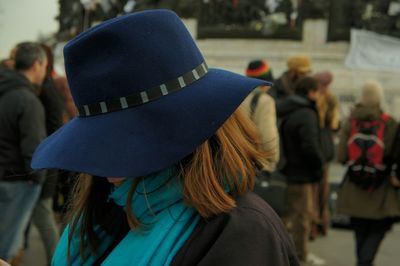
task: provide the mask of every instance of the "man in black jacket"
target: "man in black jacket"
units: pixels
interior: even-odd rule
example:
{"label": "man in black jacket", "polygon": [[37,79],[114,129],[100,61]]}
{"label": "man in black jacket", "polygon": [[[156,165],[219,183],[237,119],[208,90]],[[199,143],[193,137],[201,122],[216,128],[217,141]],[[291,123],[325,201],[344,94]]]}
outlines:
{"label": "man in black jacket", "polygon": [[293,236],[299,260],[306,261],[308,256],[308,240],[310,232],[312,214],[313,210],[312,189],[312,184],[320,181],[322,174],[322,168],[323,162],[320,144],[320,134],[317,110],[315,106],[315,102],[318,86],[317,81],[310,77],[305,77],[299,81],[295,87],[295,95],[289,96],[278,103],[277,110],[281,125],[280,130],[285,161],[282,171],[287,177],[288,181],[288,208],[287,213],[283,218],[286,225],[289,231]]}
{"label": "man in black jacket", "polygon": [[15,56],[15,71],[5,70],[0,70],[0,257],[10,261],[16,254],[22,243],[23,233],[30,217],[34,205],[40,193],[40,184],[43,180],[44,176],[42,172],[33,172],[29,165],[34,151],[46,134],[44,110],[37,96],[38,88],[42,83],[46,72],[47,57],[38,43],[19,43]]}

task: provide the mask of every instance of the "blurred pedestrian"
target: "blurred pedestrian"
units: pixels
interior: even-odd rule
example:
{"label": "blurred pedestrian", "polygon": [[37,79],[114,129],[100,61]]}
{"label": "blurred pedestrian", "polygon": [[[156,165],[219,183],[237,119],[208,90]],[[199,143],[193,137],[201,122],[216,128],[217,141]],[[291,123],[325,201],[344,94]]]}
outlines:
{"label": "blurred pedestrian", "polygon": [[394,218],[400,216],[400,202],[395,189],[389,181],[390,170],[387,166],[387,160],[391,150],[397,128],[397,124],[393,118],[382,110],[383,96],[383,88],[377,81],[368,81],[363,85],[361,98],[353,110],[349,119],[345,122],[340,135],[340,140],[338,148],[338,158],[339,162],[348,164],[348,169],[338,193],[338,212],[350,216],[352,227],[354,231],[356,244],[357,264],[365,266],[372,265],[383,238],[394,222]]}
{"label": "blurred pedestrian", "polygon": [[0,70],[0,190],[0,239],[0,257],[8,261],[17,255],[18,250],[22,247],[23,233],[26,227],[35,204],[40,192],[40,184],[43,180],[43,172],[33,172],[30,166],[32,155],[36,147],[46,135],[44,109],[36,95],[38,91],[37,87],[41,85],[46,73],[47,58],[45,53],[39,44],[27,42],[18,45],[18,49],[15,54],[15,71],[7,70]]}
{"label": "blurred pedestrian", "polygon": [[[61,227],[64,228],[66,219],[66,213],[68,209],[68,206],[73,187],[76,181],[78,175],[76,172],[66,171],[58,171],[58,178],[56,186],[56,193],[54,197],[54,209],[57,215],[58,221],[61,222]],[[55,72],[55,75],[52,75],[55,87],[62,97],[64,107],[62,117],[62,123],[65,124],[77,116],[77,111],[75,107],[66,76]]]}
{"label": "blurred pedestrian", "polygon": [[[263,149],[269,153],[268,160],[267,159],[268,164],[264,166],[264,170],[270,172],[274,170],[279,159],[279,137],[276,122],[276,109],[274,100],[268,93],[271,87],[262,85],[253,90],[243,102],[242,105],[245,111],[255,123],[260,133]],[[254,60],[249,63],[246,72],[247,76],[267,81],[272,82],[272,73],[268,64],[263,60]]]}
{"label": "blurred pedestrian", "polygon": [[256,130],[244,114],[236,110],[245,97],[256,87],[268,83],[217,69],[209,69],[190,35],[177,15],[168,10],[148,10],[113,19],[88,30],[67,44],[65,48],[65,60],[68,80],[80,115],[44,141],[36,151],[32,164],[34,168],[58,168],[88,173],[81,175],[74,198],[70,220],[57,246],[52,265],[184,265],[299,265],[286,232],[279,218],[265,202],[251,192],[256,168],[261,168],[265,161],[264,153],[259,150]]}
{"label": "blurred pedestrian", "polygon": [[[53,252],[59,239],[59,232],[53,209],[53,199],[56,189],[58,177],[58,171],[54,169],[47,170],[45,181],[43,184],[40,196],[33,210],[31,220],[38,230],[44,245],[48,265],[50,265]],[[53,65],[53,55],[50,47],[41,43],[41,46],[45,52],[47,58],[46,75],[40,91],[39,98],[43,105],[45,111],[46,131],[48,136],[55,132],[58,128],[62,126],[62,122],[64,107],[64,102],[62,96],[55,86],[53,78],[54,74]]]}
{"label": "blurred pedestrian", "polygon": [[271,95],[276,95],[276,99],[281,99],[286,97],[290,95],[295,95],[295,89],[296,83],[307,75],[311,73],[312,69],[312,62],[309,56],[305,55],[296,55],[288,58],[287,63],[287,69],[275,82],[272,88]]}
{"label": "blurred pedestrian", "polygon": [[77,113],[70,90],[66,77],[61,75],[57,75],[53,78],[55,85],[56,88],[62,96],[64,100],[64,106],[65,106],[63,114],[63,124],[67,123],[68,122],[75,117],[76,117]]}
{"label": "blurred pedestrian", "polygon": [[336,96],[331,91],[329,87],[333,79],[333,74],[327,71],[317,73],[313,76],[318,82],[318,98],[316,106],[318,111],[321,136],[321,141],[322,153],[324,161],[323,172],[321,183],[315,184],[314,193],[315,213],[311,235],[313,239],[319,234],[326,235],[330,226],[329,203],[329,164],[335,157],[334,134],[339,128],[339,104]]}
{"label": "blurred pedestrian", "polygon": [[323,265],[324,261],[313,254],[309,253],[308,246],[310,232],[313,212],[313,185],[321,181],[323,161],[320,140],[320,132],[318,114],[316,107],[318,84],[314,78],[310,77],[306,77],[298,81],[295,90],[295,95],[289,96],[278,103],[277,110],[279,119],[281,119],[280,134],[285,161],[282,171],[286,176],[288,181],[287,196],[288,208],[283,217],[284,222],[289,232],[293,237],[295,244],[298,257],[301,261],[318,265]]}

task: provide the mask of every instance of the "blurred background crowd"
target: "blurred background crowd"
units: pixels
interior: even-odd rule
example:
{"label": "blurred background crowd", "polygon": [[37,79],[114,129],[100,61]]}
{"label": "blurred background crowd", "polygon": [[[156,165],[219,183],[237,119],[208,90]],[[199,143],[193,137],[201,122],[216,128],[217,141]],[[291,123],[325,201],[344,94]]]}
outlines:
{"label": "blurred background crowd", "polygon": [[[6,101],[7,92],[17,86],[28,86],[34,93],[44,113],[45,124],[39,125],[32,115],[22,127],[27,132],[36,132],[36,139],[28,139],[22,148],[26,154],[18,171],[10,171],[7,160],[15,154],[1,113],[0,120],[0,187],[11,195],[10,182],[25,180],[27,172],[40,186],[36,197],[12,201],[6,193],[0,196],[0,228],[20,227],[15,230],[24,234],[14,243],[16,252],[0,254],[13,265],[49,265],[68,207],[68,199],[76,174],[60,170],[52,170],[39,177],[29,170],[29,159],[35,146],[44,135],[49,135],[77,115],[63,65],[62,49],[67,42],[83,31],[107,19],[145,9],[162,8],[172,9],[181,16],[204,55],[209,66],[219,67],[252,77],[274,82],[273,87],[257,87],[241,105],[259,128],[265,150],[273,154],[270,162],[259,175],[255,190],[277,210],[293,238],[299,258],[307,265],[353,265],[372,265],[383,239],[389,232],[398,237],[400,233],[396,223],[400,214],[400,196],[397,164],[400,159],[400,136],[396,120],[400,119],[400,92],[398,77],[400,66],[400,1],[396,0],[312,0],[186,0],[48,0],[32,5],[31,1],[0,2],[0,112],[17,112],[16,107],[24,100]],[[397,265],[400,257],[393,247],[400,241],[389,238],[390,244],[381,248],[386,257],[378,259],[379,265]],[[373,167],[372,181],[357,181],[357,170],[351,169],[351,165]],[[21,210],[19,217],[21,223],[7,220],[1,210],[2,204]],[[32,28],[35,20],[48,13],[52,13],[47,23],[53,29]],[[335,231],[330,231],[331,226],[354,230],[354,240]],[[32,257],[32,250],[38,250],[38,238],[42,240],[45,253]],[[364,158],[367,162],[359,162],[360,155],[374,153],[374,159]],[[351,244],[351,250],[340,249],[343,238]],[[25,37],[13,32],[20,28],[31,35]],[[360,134],[375,137],[367,143],[364,138],[356,139]],[[7,240],[5,234],[0,236],[0,250]],[[363,132],[364,128],[374,128],[374,132]],[[327,250],[318,249],[318,241],[324,246]],[[385,167],[381,178],[380,165]],[[30,206],[24,205],[22,201],[31,202]],[[331,237],[336,243],[325,241]],[[343,251],[347,255],[337,259]]]}

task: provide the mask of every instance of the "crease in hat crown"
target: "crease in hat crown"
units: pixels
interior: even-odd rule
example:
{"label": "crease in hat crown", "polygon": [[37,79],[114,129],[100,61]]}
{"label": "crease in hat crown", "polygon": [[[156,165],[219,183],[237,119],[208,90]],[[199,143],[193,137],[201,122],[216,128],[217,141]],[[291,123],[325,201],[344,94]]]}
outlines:
{"label": "crease in hat crown", "polygon": [[[79,35],[64,47],[66,71],[72,94],[80,116],[87,116],[121,110],[149,102],[160,98],[185,87],[206,75],[208,68],[202,56],[190,34],[180,19],[174,12],[167,10],[151,10],[131,14],[109,20]],[[165,88],[169,89],[167,94]]]}

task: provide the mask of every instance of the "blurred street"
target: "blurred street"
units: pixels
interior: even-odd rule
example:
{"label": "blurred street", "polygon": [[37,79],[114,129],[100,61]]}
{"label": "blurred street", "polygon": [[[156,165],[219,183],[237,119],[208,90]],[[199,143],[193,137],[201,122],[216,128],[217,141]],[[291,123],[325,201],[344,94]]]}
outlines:
{"label": "blurred street", "polygon": [[[355,265],[355,245],[352,232],[350,230],[336,229],[331,229],[329,232],[327,237],[323,238],[319,238],[310,245],[311,252],[327,261],[327,266],[350,266]],[[399,264],[400,255],[398,249],[400,242],[400,226],[398,225],[392,229],[384,240],[382,246],[380,247],[374,266],[395,266]]]}

